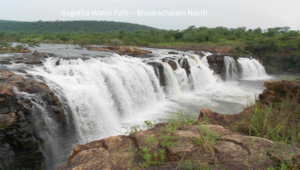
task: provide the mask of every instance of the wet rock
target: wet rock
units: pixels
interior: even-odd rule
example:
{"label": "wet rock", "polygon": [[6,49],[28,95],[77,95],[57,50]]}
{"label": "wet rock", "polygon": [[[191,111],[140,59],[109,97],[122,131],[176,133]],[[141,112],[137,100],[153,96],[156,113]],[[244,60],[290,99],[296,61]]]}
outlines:
{"label": "wet rock", "polygon": [[165,79],[166,81],[164,70],[164,68],[162,64],[158,62],[151,62],[147,63],[147,64],[152,66],[154,69],[154,71],[160,83],[160,86],[165,86],[166,84]]}
{"label": "wet rock", "polygon": [[4,130],[12,125],[16,122],[16,117],[15,113],[12,113],[8,114],[0,114],[0,131]]}
{"label": "wet rock", "polygon": [[168,52],[168,54],[180,54],[178,53],[173,51],[169,51],[171,52]]}
{"label": "wet rock", "polygon": [[54,114],[59,114],[57,115],[61,114],[64,114],[64,109],[63,111],[62,107],[58,106],[51,106],[52,110]]}
{"label": "wet rock", "polygon": [[169,60],[168,63],[174,71],[175,70],[177,69],[177,65],[175,61],[171,60]]}
{"label": "wet rock", "polygon": [[120,55],[128,55],[136,57],[144,57],[144,55],[151,53],[151,51],[139,49],[140,48],[129,46],[113,47],[100,47],[86,46],[86,47],[88,50],[97,51],[114,52],[119,54]]}
{"label": "wet rock", "polygon": [[[0,84],[0,99],[1,97],[0,108],[0,160],[1,168],[8,169],[43,169],[44,162],[45,158],[41,149],[44,142],[39,135],[43,129],[43,127],[38,127],[33,124],[40,124],[35,121],[34,116],[31,109],[32,105],[31,100],[28,100],[22,97],[18,98],[15,93],[16,88],[21,92],[25,92],[38,97],[42,98],[42,96],[49,96],[50,101],[47,103],[51,109],[46,108],[49,112],[49,116],[55,118],[57,125],[62,126],[66,123],[62,107],[58,99],[45,83],[35,81],[34,77],[29,76],[25,79],[21,76],[17,75],[10,71],[6,70],[0,70],[1,77]],[[32,99],[36,103],[38,99]]]}
{"label": "wet rock", "polygon": [[224,77],[225,75],[225,70],[224,59],[224,55],[220,55],[222,56],[216,54],[212,54],[214,55],[207,56],[208,64],[209,62],[209,67],[213,70],[215,74],[220,75],[222,76],[220,77]]}
{"label": "wet rock", "polygon": [[201,51],[195,51],[195,54],[200,55],[198,56],[202,57],[206,55]]}
{"label": "wet rock", "polygon": [[189,76],[191,72],[190,70],[190,66],[187,59],[179,59],[178,61],[180,66],[184,69],[186,70],[187,76]]}
{"label": "wet rock", "polygon": [[53,53],[49,53],[39,52],[36,50],[31,54],[34,55],[36,57],[42,58],[46,58],[55,56],[55,54]]}
{"label": "wet rock", "polygon": [[6,114],[10,112],[10,109],[7,107],[2,108],[0,110],[0,114]]}

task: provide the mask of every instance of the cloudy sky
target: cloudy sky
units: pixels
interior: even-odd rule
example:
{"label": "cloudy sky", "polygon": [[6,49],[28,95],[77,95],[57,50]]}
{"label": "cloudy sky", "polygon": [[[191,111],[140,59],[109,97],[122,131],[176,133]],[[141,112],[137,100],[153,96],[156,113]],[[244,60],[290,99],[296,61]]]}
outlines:
{"label": "cloudy sky", "polygon": [[[296,30],[300,30],[300,0],[212,0],[85,0],[81,1],[67,0],[2,0],[0,8],[0,19],[8,20],[29,21],[36,21],[41,20],[45,21],[52,20],[104,20],[128,22],[141,24],[163,29],[185,29],[189,26],[193,25],[197,27],[204,26],[210,27],[223,26],[233,28],[244,26],[248,28],[255,28],[260,27],[264,29],[269,27],[288,26]],[[161,12],[165,11],[206,11],[208,15],[188,16],[137,16],[137,10]],[[128,12],[128,16],[118,16],[113,12],[108,16],[93,16],[91,11],[107,11],[122,10]],[[82,14],[74,17],[62,15],[62,11],[70,12],[83,11],[89,11],[89,17]]]}

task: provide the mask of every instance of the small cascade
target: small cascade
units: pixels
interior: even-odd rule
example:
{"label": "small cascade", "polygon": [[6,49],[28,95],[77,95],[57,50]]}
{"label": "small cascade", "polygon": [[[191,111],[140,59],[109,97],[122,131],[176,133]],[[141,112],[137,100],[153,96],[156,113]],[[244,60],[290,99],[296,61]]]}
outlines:
{"label": "small cascade", "polygon": [[239,64],[241,69],[241,79],[249,80],[266,79],[270,78],[270,76],[268,76],[265,70],[265,69],[259,61],[255,59],[245,58],[239,58],[238,61]]}
{"label": "small cascade", "polygon": [[175,61],[177,68],[178,69],[174,70],[174,73],[177,79],[180,86],[181,91],[190,91],[189,83],[189,79],[186,73],[185,69],[181,68],[177,60],[175,60]]}
{"label": "small cascade", "polygon": [[228,81],[233,81],[238,79],[237,73],[237,69],[235,60],[232,57],[226,56],[224,58],[225,70],[226,68],[225,75],[225,80]]}
{"label": "small cascade", "polygon": [[166,87],[165,87],[167,94],[172,95],[179,95],[181,92],[179,84],[177,78],[175,76],[173,71],[171,67],[168,63],[164,63],[164,62],[162,63],[163,65],[166,77]]}
{"label": "small cascade", "polygon": [[191,72],[190,77],[190,85],[192,88],[193,89],[197,91],[202,89],[208,85],[210,85],[216,82],[217,81],[217,77],[213,75],[213,72],[208,66],[207,60],[205,60],[206,56],[201,60],[200,59],[198,55],[192,54],[191,54],[189,59],[188,60],[188,64],[189,62]]}

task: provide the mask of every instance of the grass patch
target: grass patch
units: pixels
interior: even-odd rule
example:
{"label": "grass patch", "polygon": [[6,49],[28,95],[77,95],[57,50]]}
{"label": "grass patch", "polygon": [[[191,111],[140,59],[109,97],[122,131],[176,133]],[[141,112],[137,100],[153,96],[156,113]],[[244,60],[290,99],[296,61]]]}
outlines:
{"label": "grass patch", "polygon": [[208,129],[208,128],[202,125],[199,125],[199,138],[195,139],[195,141],[196,145],[201,146],[208,152],[212,153],[213,151],[214,145],[215,147],[215,142],[219,137],[220,136],[216,133],[209,130]]}
{"label": "grass patch", "polygon": [[236,126],[237,130],[250,135],[255,136],[262,137],[278,142],[291,143],[300,142],[300,105],[296,98],[285,98],[282,102],[278,103],[267,104],[259,102],[257,102],[248,109],[252,111],[252,114],[248,114],[243,121],[239,122]]}
{"label": "grass patch", "polygon": [[208,166],[204,164],[199,161],[195,160],[186,160],[182,162],[178,168],[178,170],[209,170]]}
{"label": "grass patch", "polygon": [[159,150],[152,153],[150,153],[150,149],[146,147],[144,148],[143,148],[138,151],[138,155],[140,155],[143,159],[145,161],[139,164],[142,168],[145,168],[153,166],[161,166],[164,162],[166,158],[166,153],[165,149],[159,149]]}

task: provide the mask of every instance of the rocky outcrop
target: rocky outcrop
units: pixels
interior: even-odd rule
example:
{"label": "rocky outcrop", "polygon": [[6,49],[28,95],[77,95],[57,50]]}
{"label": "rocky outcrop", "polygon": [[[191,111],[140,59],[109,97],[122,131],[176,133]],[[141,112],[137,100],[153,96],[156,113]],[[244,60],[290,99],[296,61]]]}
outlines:
{"label": "rocky outcrop", "polygon": [[[222,79],[227,80],[225,79],[226,75],[226,69],[225,60],[225,56],[229,56],[228,55],[220,54],[214,54],[207,56],[208,64],[209,62],[209,67],[213,70],[215,74],[220,75]],[[237,60],[237,57],[234,56],[230,56],[235,60]],[[236,68],[240,69],[239,67]]]}
{"label": "rocky outcrop", "polygon": [[214,72],[216,74],[220,75],[224,74],[224,69],[223,71],[224,65],[224,57],[226,56],[222,55],[212,54],[214,55],[207,56],[207,59],[210,67]]}
{"label": "rocky outcrop", "polygon": [[49,105],[48,109],[51,117],[59,122],[62,127],[65,122],[64,112],[58,99],[45,84],[35,81],[32,77],[28,76],[23,77],[6,70],[0,70],[0,120],[0,160],[1,168],[6,169],[39,169],[43,168],[44,160],[45,158],[41,148],[44,140],[39,135],[38,131],[40,131],[42,127],[46,130],[42,121],[39,125],[34,118],[38,115],[33,115],[31,108],[33,105],[32,101],[25,97],[27,95],[21,97],[16,95],[17,91],[25,93],[29,95],[36,95]]}
{"label": "rocky outcrop", "polygon": [[129,46],[113,47],[98,47],[86,46],[86,47],[88,50],[97,51],[114,52],[119,54],[120,55],[130,55],[136,57],[142,57],[147,54],[152,52],[147,50],[142,50],[136,47]]}
{"label": "rocky outcrop", "polygon": [[266,87],[262,94],[259,95],[259,99],[261,102],[270,103],[277,103],[288,98],[289,99],[294,99],[300,102],[300,79],[297,79],[293,81],[280,80],[282,81],[268,81],[264,83],[264,87]]}
{"label": "rocky outcrop", "polygon": [[147,64],[152,66],[157,77],[160,83],[160,87],[161,86],[165,87],[166,83],[165,73],[164,72],[164,68],[162,64],[158,62],[151,62],[147,63]]}
{"label": "rocky outcrop", "polygon": [[177,69],[177,65],[175,61],[176,61],[176,57],[167,57],[165,58],[164,59],[163,57],[162,62],[165,62],[169,64],[173,70],[176,70]]}
{"label": "rocky outcrop", "polygon": [[42,64],[45,58],[56,56],[52,53],[43,53],[36,51],[33,52],[35,53],[27,54],[12,54],[12,56],[6,57],[1,58],[0,60],[0,64],[2,64],[9,65],[14,63],[18,64],[22,63],[31,65],[34,64]]}
{"label": "rocky outcrop", "polygon": [[180,65],[184,70],[185,68],[185,70],[187,74],[187,76],[189,76],[191,72],[190,70],[190,66],[188,60],[186,59],[179,59],[178,61]]}
{"label": "rocky outcrop", "polygon": [[24,47],[1,47],[0,45],[0,53],[29,53],[31,52],[28,48]]}
{"label": "rocky outcrop", "polygon": [[246,108],[243,112],[242,112],[238,114],[228,115],[221,114],[216,112],[214,112],[205,108],[202,108],[199,115],[198,120],[198,122],[202,122],[208,120],[209,120],[210,123],[217,125],[219,125],[231,127],[234,123],[243,119],[249,112]]}
{"label": "rocky outcrop", "polygon": [[[69,157],[68,162],[57,169],[62,170],[72,169],[74,170],[81,169],[143,169],[141,165],[149,165],[149,169],[158,169],[159,166],[162,169],[190,169],[184,165],[188,162],[195,162],[189,165],[189,167],[194,166],[199,168],[199,164],[214,169],[254,169],[258,167],[265,169],[276,164],[275,158],[287,162],[292,162],[295,157],[299,156],[300,150],[287,145],[279,146],[272,141],[262,138],[250,136],[246,136],[230,130],[218,125],[211,125],[207,124],[201,125],[186,125],[175,131],[171,134],[165,131],[167,124],[157,124],[154,128],[143,131],[136,132],[128,136],[123,135],[106,138],[102,140],[90,142],[84,145],[78,145],[74,147],[73,154]],[[219,137],[212,146],[212,150],[205,149],[204,145],[199,145],[195,142],[202,135],[208,135],[199,131],[200,128],[207,129],[206,133],[216,133]],[[172,141],[173,145],[166,145],[162,146],[160,142],[160,138],[168,138],[165,136],[172,136],[176,139]],[[147,163],[145,155],[141,154],[143,148],[147,148],[147,154],[153,156]],[[154,154],[162,152],[165,159],[161,162],[161,157],[156,155],[157,161],[155,161]],[[278,149],[284,147],[285,151]],[[158,139],[157,143],[154,139]]]}

